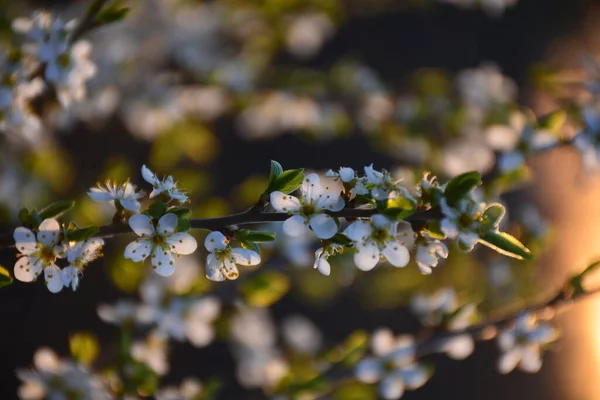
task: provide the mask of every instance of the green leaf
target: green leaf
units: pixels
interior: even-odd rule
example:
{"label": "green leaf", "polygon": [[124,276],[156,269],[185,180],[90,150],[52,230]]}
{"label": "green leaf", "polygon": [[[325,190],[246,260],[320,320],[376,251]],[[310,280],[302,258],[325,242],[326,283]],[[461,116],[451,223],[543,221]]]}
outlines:
{"label": "green leaf", "polygon": [[75,203],[74,201],[60,201],[52,204],[41,210],[39,213],[40,218],[43,220],[50,218],[56,218],[74,207]]}
{"label": "green leaf", "polygon": [[289,279],[285,274],[274,271],[260,272],[260,274],[243,284],[241,291],[246,303],[252,306],[259,307],[268,307],[280,300],[288,291],[290,287]]}
{"label": "green leaf", "polygon": [[499,203],[493,203],[488,205],[482,216],[482,222],[485,228],[489,230],[492,230],[498,227],[499,224],[505,215],[506,213],[505,207]]}
{"label": "green leaf", "polygon": [[180,232],[189,232],[191,229],[191,225],[190,220],[184,217],[180,217],[178,221],[177,231]]}
{"label": "green leaf", "polygon": [[167,209],[167,205],[163,202],[158,202],[150,205],[147,211],[148,214],[156,220],[159,220],[165,213]]}
{"label": "green leaf", "polygon": [[283,168],[280,163],[274,160],[271,160],[271,167],[269,179],[269,187],[274,180],[274,179],[278,177],[283,172]]}
{"label": "green leaf", "polygon": [[95,226],[91,226],[85,228],[67,231],[66,236],[69,241],[83,241],[88,239],[95,235],[99,232],[99,227]]}
{"label": "green leaf", "polygon": [[241,245],[244,249],[255,251],[255,252],[260,254],[260,249],[259,247],[256,243],[252,242],[244,241],[240,241]]}
{"label": "green leaf", "polygon": [[341,343],[325,354],[326,359],[330,362],[335,363],[341,363],[345,365],[354,365],[360,360],[367,350],[369,346],[369,340],[370,336],[364,331],[356,331],[351,334]]}
{"label": "green leaf", "polygon": [[488,247],[489,247],[501,254],[518,259],[530,259],[533,257],[530,251],[518,240],[509,234],[504,232],[488,231],[481,237],[480,242]]}
{"label": "green leaf", "polygon": [[187,218],[191,216],[192,212],[191,208],[178,206],[179,207],[172,207],[166,210],[167,213],[172,213],[178,216],[178,217],[182,217]]}
{"label": "green leaf", "polygon": [[600,261],[596,261],[588,266],[587,268],[580,273],[572,277],[570,281],[570,284],[573,291],[573,295],[579,295],[587,292],[583,285],[583,280],[587,274],[592,272],[600,266]]}
{"label": "green leaf", "polygon": [[348,245],[352,244],[352,240],[345,235],[341,233],[337,233],[331,238],[327,240],[333,243],[345,246],[350,246]]}
{"label": "green leaf", "polygon": [[270,242],[275,240],[275,233],[271,232],[256,231],[250,230],[241,230],[236,233],[236,237],[241,241],[256,242],[254,243]]}
{"label": "green leaf", "polygon": [[[99,11],[94,19],[95,25],[105,25],[123,20],[127,15],[131,8],[118,5],[119,2],[115,2],[111,4]],[[90,6],[90,9],[95,6],[93,4],[99,2],[97,1]]]}
{"label": "green leaf", "polygon": [[31,219],[31,215],[30,211],[27,208],[23,208],[19,211],[18,216],[19,220],[21,221],[23,225],[30,225]]}
{"label": "green leaf", "polygon": [[285,194],[288,194],[294,191],[300,187],[304,178],[304,169],[293,169],[284,171],[279,175],[275,178],[268,188],[268,193],[279,191]]}
{"label": "green leaf", "polygon": [[553,112],[542,117],[538,121],[538,127],[545,130],[549,131],[556,135],[560,134],[560,132],[566,121],[567,117],[567,112],[564,110],[557,110]]}
{"label": "green leaf", "polygon": [[457,176],[449,181],[444,192],[444,196],[449,205],[454,205],[462,198],[481,184],[481,176],[478,172],[474,171],[472,172],[468,172]]}
{"label": "green leaf", "polygon": [[99,346],[98,341],[94,334],[87,332],[77,332],[69,338],[69,347],[73,359],[86,366],[90,366],[97,358],[99,351]]}
{"label": "green leaf", "polygon": [[13,281],[13,279],[8,270],[7,271],[4,267],[0,265],[0,288],[10,285]]}
{"label": "green leaf", "polygon": [[40,216],[38,211],[36,209],[32,209],[30,213],[30,223],[33,228],[38,228],[39,226],[42,222],[43,221]]}
{"label": "green leaf", "polygon": [[446,239],[446,237],[445,233],[441,230],[441,226],[440,221],[436,220],[432,221],[430,221],[425,229],[429,236],[433,239],[441,240]]}

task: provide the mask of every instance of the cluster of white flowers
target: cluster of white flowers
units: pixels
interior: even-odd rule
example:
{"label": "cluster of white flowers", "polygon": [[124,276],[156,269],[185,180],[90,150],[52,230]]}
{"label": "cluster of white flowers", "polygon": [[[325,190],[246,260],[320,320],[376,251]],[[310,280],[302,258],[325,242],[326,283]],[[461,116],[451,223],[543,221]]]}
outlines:
{"label": "cluster of white flowers", "polygon": [[[104,243],[102,239],[91,239],[86,241],[73,243],[67,241],[61,242],[62,231],[59,222],[54,219],[45,219],[39,226],[37,235],[31,230],[25,227],[16,228],[13,235],[16,247],[20,256],[14,267],[14,274],[17,279],[23,282],[33,282],[43,271],[45,283],[51,292],[56,293],[62,290],[66,286],[71,286],[75,291],[78,286],[79,278],[85,266],[100,256],[102,247]],[[69,265],[62,269],[56,265],[57,260],[66,257]]]}
{"label": "cluster of white flowers", "polygon": [[558,334],[555,328],[546,321],[539,322],[533,313],[524,312],[516,319],[512,325],[502,330],[498,336],[498,344],[502,353],[498,363],[498,370],[504,374],[509,373],[517,367],[525,372],[534,373],[539,371],[542,365],[542,360],[541,358],[544,347],[556,340]]}
{"label": "cluster of white flowers", "polygon": [[54,399],[64,399],[77,398],[95,400],[108,400],[112,398],[108,389],[101,378],[93,375],[83,366],[70,361],[62,360],[49,348],[39,348],[34,355],[34,370],[17,369],[17,375],[23,383],[18,390],[19,398],[31,400]]}
{"label": "cluster of white flowers", "polygon": [[431,375],[426,368],[415,362],[415,357],[417,348],[414,338],[409,335],[395,337],[389,329],[381,329],[373,333],[371,340],[372,355],[366,357],[358,363],[355,369],[355,376],[359,381],[371,384],[379,381],[379,393],[383,399],[392,400],[401,398],[406,389],[413,390],[423,386]]}

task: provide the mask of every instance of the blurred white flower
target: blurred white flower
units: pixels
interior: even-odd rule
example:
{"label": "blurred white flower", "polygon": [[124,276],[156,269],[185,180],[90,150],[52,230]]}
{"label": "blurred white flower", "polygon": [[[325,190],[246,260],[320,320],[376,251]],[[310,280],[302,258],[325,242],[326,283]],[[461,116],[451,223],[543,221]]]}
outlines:
{"label": "blurred white flower", "polygon": [[131,347],[131,356],[136,360],[145,364],[157,374],[161,376],[166,374],[169,369],[169,361],[167,352],[168,348],[168,344],[166,340],[156,335],[151,334],[143,341],[135,341]]}
{"label": "blurred white flower", "polygon": [[322,347],[322,334],[316,325],[305,317],[298,315],[294,315],[285,318],[282,323],[282,330],[283,338],[289,346],[297,351],[311,355],[315,355]]}
{"label": "blurred white flower", "polygon": [[25,400],[58,400],[76,398],[95,400],[108,400],[112,398],[102,379],[93,375],[81,365],[59,359],[57,355],[50,348],[39,348],[34,355],[34,370],[17,369],[17,375],[23,383],[18,389],[19,398]]}
{"label": "blurred white flower", "polygon": [[303,59],[309,58],[317,53],[321,48],[326,39],[333,33],[333,25],[329,18],[324,14],[318,13],[305,13],[293,16],[291,21],[287,25],[286,37],[285,38],[288,51],[297,57]]}
{"label": "blurred white flower", "polygon": [[389,329],[381,329],[373,333],[371,343],[372,356],[367,356],[358,363],[355,369],[355,376],[359,381],[371,384],[379,381],[379,392],[382,398],[392,400],[401,398],[404,393],[405,389],[414,390],[424,385],[429,378],[429,372],[424,368],[415,362],[416,345],[413,338],[407,334],[396,338]]}
{"label": "blurred white flower", "polygon": [[179,386],[170,386],[163,388],[157,390],[156,397],[157,400],[197,400],[202,393],[203,389],[203,385],[199,380],[192,378],[185,378]]}
{"label": "blurred white flower", "polygon": [[117,301],[114,305],[100,304],[97,309],[97,313],[102,321],[116,325],[120,325],[137,321],[138,317],[138,306],[131,300],[122,299]]}
{"label": "blurred white flower", "polygon": [[501,373],[505,374],[510,372],[517,367],[525,372],[534,373],[539,371],[542,365],[541,355],[543,347],[556,340],[558,333],[548,322],[538,322],[534,314],[528,313],[523,313],[514,321],[513,325],[501,331],[498,336],[498,344],[502,352],[502,354],[498,362],[498,368]]}

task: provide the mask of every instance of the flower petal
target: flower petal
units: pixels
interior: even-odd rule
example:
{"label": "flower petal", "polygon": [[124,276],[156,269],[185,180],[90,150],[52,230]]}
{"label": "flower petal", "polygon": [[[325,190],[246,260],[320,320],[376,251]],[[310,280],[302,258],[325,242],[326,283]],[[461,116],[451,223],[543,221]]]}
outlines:
{"label": "flower petal", "polygon": [[299,210],[300,206],[300,202],[296,197],[289,195],[283,193],[279,191],[275,191],[270,194],[270,201],[271,205],[276,211],[281,212],[288,212],[293,213]]}
{"label": "flower petal", "polygon": [[251,266],[258,265],[261,261],[260,255],[256,252],[251,250],[240,248],[233,248],[231,253],[235,261],[235,263],[246,266]]}
{"label": "flower petal", "polygon": [[34,233],[30,230],[24,227],[19,227],[14,230],[13,237],[15,241],[15,246],[20,253],[28,255],[36,252],[37,248],[37,241]]}
{"label": "flower petal", "polygon": [[89,189],[91,190],[87,193],[90,198],[95,201],[102,202],[108,202],[114,200],[113,195],[109,192],[105,190],[95,187]]}
{"label": "flower petal", "polygon": [[221,250],[225,249],[228,245],[228,240],[221,232],[217,231],[213,231],[206,236],[204,244],[206,249],[212,253],[215,249]]}
{"label": "flower petal", "polygon": [[137,212],[140,208],[140,203],[135,199],[122,199],[118,201],[120,202],[120,204],[127,210],[133,212]]}
{"label": "flower petal", "polygon": [[138,239],[128,244],[124,252],[124,257],[131,260],[135,262],[139,262],[145,260],[150,254],[152,250],[152,241],[145,239]]}
{"label": "flower petal", "polygon": [[358,380],[365,383],[374,383],[378,381],[381,377],[382,373],[382,367],[380,363],[377,359],[370,357],[366,357],[357,364],[355,368],[355,375]]}
{"label": "flower petal", "polygon": [[302,216],[298,215],[293,215],[284,222],[282,227],[285,234],[292,236],[299,236],[306,233],[308,229],[308,222],[306,218]]}
{"label": "flower petal", "polygon": [[396,344],[396,339],[394,335],[390,329],[386,328],[380,328],[375,331],[371,337],[370,345],[374,354],[381,357],[393,351]]}
{"label": "flower petal", "polygon": [[519,348],[515,348],[511,350],[502,354],[498,362],[498,369],[501,374],[506,374],[512,371],[520,362],[522,357],[521,352]]}
{"label": "flower petal", "polygon": [[345,205],[343,198],[339,194],[323,193],[318,198],[316,202],[316,206],[317,210],[339,211],[343,209]]}
{"label": "flower petal", "polygon": [[141,169],[142,175],[144,179],[147,182],[154,186],[156,186],[157,185],[159,181],[155,174],[145,165],[143,165]]}
{"label": "flower petal", "polygon": [[192,254],[197,248],[197,243],[195,239],[190,235],[186,233],[177,233],[172,235],[166,240],[168,244],[172,246],[172,251],[177,254],[186,255]]}
{"label": "flower petal", "polygon": [[355,264],[360,270],[365,271],[370,271],[376,266],[380,259],[380,253],[377,245],[371,242],[366,243],[358,246],[358,252],[354,256],[354,260]]}
{"label": "flower petal", "polygon": [[382,229],[392,230],[393,229],[395,230],[397,223],[392,221],[383,215],[381,214],[376,214],[371,217],[372,224],[375,228]]}
{"label": "flower petal", "polygon": [[221,263],[221,268],[223,273],[228,279],[233,280],[237,279],[239,275],[239,272],[235,264],[235,260],[232,258],[224,258],[222,265]]}
{"label": "flower petal", "polygon": [[314,263],[314,268],[316,269],[322,274],[326,276],[329,276],[331,272],[331,266],[328,260],[323,257],[317,257]]}
{"label": "flower petal", "polygon": [[363,240],[372,233],[372,229],[371,225],[368,221],[364,220],[359,220],[352,223],[345,229],[343,233],[351,239],[351,240],[359,242]]}
{"label": "flower petal", "polygon": [[38,239],[38,242],[42,243],[45,246],[50,248],[55,246],[59,239],[60,230],[60,226],[57,220],[53,219],[46,219],[41,223],[39,227],[39,231],[37,235]]}
{"label": "flower petal", "polygon": [[217,259],[215,254],[211,253],[207,256],[206,269],[206,276],[209,280],[218,282],[226,280],[221,270],[221,262]]}
{"label": "flower petal", "polygon": [[302,194],[304,201],[312,203],[317,200],[320,195],[324,193],[324,188],[321,186],[319,177],[316,173],[311,173],[305,177],[301,186],[300,190]]}
{"label": "flower petal", "polygon": [[157,228],[157,233],[166,236],[172,235],[175,231],[177,227],[179,221],[177,215],[171,213],[167,213],[161,217],[158,223]]}
{"label": "flower petal", "polygon": [[355,176],[355,171],[351,168],[347,167],[344,167],[340,168],[339,173],[340,179],[344,182],[350,182]]}
{"label": "flower petal", "polygon": [[137,235],[141,237],[150,236],[154,234],[155,230],[150,217],[146,215],[142,214],[137,214],[132,216],[129,220],[129,224],[131,228]]}
{"label": "flower petal", "polygon": [[153,249],[151,260],[152,268],[161,276],[167,277],[173,274],[175,267],[175,258],[173,254],[169,251],[161,247],[157,246]]}
{"label": "flower petal", "polygon": [[400,377],[391,375],[383,379],[380,383],[380,389],[379,391],[382,398],[388,400],[394,400],[399,399],[403,395],[405,387],[404,388],[404,383]]}
{"label": "flower petal", "polygon": [[42,269],[42,265],[40,260],[34,257],[21,257],[16,261],[14,268],[14,275],[17,280],[24,282],[32,282],[41,273]]}
{"label": "flower petal", "polygon": [[536,373],[541,369],[542,365],[542,361],[539,347],[535,345],[531,345],[526,347],[522,351],[522,357],[520,362],[519,369],[525,372],[532,373]]}
{"label": "flower petal", "polygon": [[389,263],[396,267],[403,267],[407,265],[410,259],[410,255],[408,249],[401,245],[400,241],[389,241],[383,250],[383,255],[385,256]]}
{"label": "flower petal", "polygon": [[414,245],[416,236],[414,231],[409,223],[405,221],[400,221],[396,228],[396,236],[403,246],[411,249]]}
{"label": "flower petal", "polygon": [[317,236],[322,239],[328,239],[334,236],[338,232],[338,227],[335,219],[329,215],[325,214],[316,214],[311,217],[309,221],[310,226]]}
{"label": "flower petal", "polygon": [[47,286],[49,291],[53,293],[57,293],[61,291],[64,286],[61,277],[61,270],[55,265],[53,264],[44,268],[45,282]]}

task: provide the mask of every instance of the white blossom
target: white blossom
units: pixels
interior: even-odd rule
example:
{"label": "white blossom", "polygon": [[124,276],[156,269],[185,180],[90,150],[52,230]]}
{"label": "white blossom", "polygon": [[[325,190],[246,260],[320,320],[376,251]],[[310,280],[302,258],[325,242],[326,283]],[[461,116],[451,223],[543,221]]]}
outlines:
{"label": "white blossom", "polygon": [[418,242],[416,246],[416,250],[415,259],[419,269],[424,274],[431,274],[433,268],[437,266],[440,258],[446,259],[448,255],[448,248],[444,243],[438,240],[428,238],[424,238]]}
{"label": "white blossom", "polygon": [[128,211],[133,212],[138,212],[140,208],[140,204],[138,200],[143,197],[143,193],[136,192],[135,186],[128,182],[121,184],[119,184],[113,181],[107,180],[103,185],[98,182],[97,187],[91,188],[88,193],[89,197],[98,202],[107,202],[116,207],[119,207],[114,203],[118,201],[118,205]]}
{"label": "white blossom", "polygon": [[357,267],[364,271],[368,271],[372,269],[379,263],[380,259],[385,259],[391,264],[396,267],[403,267],[407,265],[410,259],[409,249],[414,245],[415,235],[409,223],[403,221],[397,222],[391,221],[383,215],[375,214],[369,221],[365,220],[359,220],[352,223],[345,229],[344,234],[354,241],[357,252],[354,256],[354,261]]}
{"label": "white blossom", "polygon": [[275,191],[270,194],[270,201],[272,206],[276,211],[294,214],[283,223],[283,229],[285,233],[291,236],[298,236],[302,234],[310,227],[320,239],[328,239],[332,237],[337,233],[338,227],[335,219],[324,212],[326,211],[339,211],[344,208],[344,201],[338,194],[325,192],[328,189],[321,186],[319,178],[317,174],[310,174],[304,178],[300,191],[302,193],[300,198],[283,193],[279,191]]}
{"label": "white blossom", "polygon": [[169,369],[169,363],[167,351],[168,349],[168,344],[166,340],[154,334],[150,334],[144,341],[135,341],[131,347],[131,356],[136,360],[145,364],[157,374],[161,376],[166,374]]}
{"label": "white blossom", "polygon": [[143,261],[150,256],[153,269],[161,276],[170,276],[173,272],[175,268],[175,257],[181,255],[187,255],[192,253],[196,250],[197,246],[196,240],[189,234],[181,232],[175,232],[178,224],[178,219],[177,215],[171,213],[167,213],[160,218],[156,227],[149,216],[142,214],[135,214],[129,220],[129,224],[132,230],[141,238],[136,240],[128,245],[125,250],[124,257],[130,259],[135,262],[139,262]]}
{"label": "white blossom", "polygon": [[407,189],[399,185],[399,181],[395,180],[390,173],[384,170],[380,171],[375,170],[372,164],[363,168],[366,176],[366,182],[365,186],[369,189],[372,197],[376,200],[386,200],[400,196],[408,199],[414,201],[412,196]]}
{"label": "white blossom", "polygon": [[355,376],[359,381],[370,384],[379,382],[379,392],[382,398],[391,400],[401,398],[404,393],[405,389],[414,390],[424,385],[429,378],[429,374],[427,370],[415,362],[416,344],[413,338],[409,335],[400,336],[396,338],[389,329],[381,329],[373,333],[371,340],[371,348],[373,355],[366,357],[358,363],[355,369]]}
{"label": "white blossom", "polygon": [[104,304],[100,304],[97,309],[97,313],[101,320],[108,323],[116,325],[122,325],[125,323],[136,322],[138,319],[138,307],[132,300],[121,299],[113,305]]}
{"label": "white blossom", "polygon": [[513,325],[501,331],[498,336],[498,344],[502,352],[502,354],[498,362],[498,368],[501,373],[505,374],[510,372],[517,367],[525,372],[534,373],[539,371],[542,365],[541,355],[543,347],[555,340],[557,336],[557,332],[549,323],[536,321],[536,317],[529,313],[523,313],[516,320]]}
{"label": "white blossom", "polygon": [[311,321],[300,315],[294,315],[285,318],[282,324],[282,334],[287,344],[294,349],[307,354],[314,355],[321,349],[323,339],[319,328]]}
{"label": "white blossom", "polygon": [[205,240],[205,246],[209,253],[207,257],[206,270],[206,275],[208,279],[215,281],[222,281],[226,279],[235,279],[239,276],[239,272],[235,264],[250,266],[254,266],[260,263],[260,255],[252,250],[240,248],[230,248],[229,241],[221,232],[216,231],[210,233]]}
{"label": "white blossom", "polygon": [[34,370],[17,369],[17,376],[24,382],[18,389],[18,395],[20,399],[29,400],[60,400],[74,398],[94,400],[107,400],[111,399],[108,389],[100,378],[93,375],[84,367],[69,361],[61,360],[50,348],[39,348],[34,355]]}
{"label": "white blossom", "polygon": [[90,263],[96,259],[102,256],[102,247],[104,244],[104,240],[95,238],[86,241],[78,242],[71,246],[67,246],[67,260],[70,264],[68,266],[62,269],[61,274],[62,281],[65,287],[71,286],[73,290],[76,290],[79,284],[79,280],[84,268]]}
{"label": "white blossom", "polygon": [[13,236],[15,242],[15,246],[20,253],[19,258],[14,267],[14,272],[15,278],[23,282],[30,282],[36,279],[43,270],[44,273],[45,283],[50,291],[54,293],[61,291],[63,287],[63,283],[61,279],[61,270],[55,263],[58,258],[63,258],[65,255],[64,247],[58,245],[61,233],[59,223],[54,219],[46,219],[39,225],[37,236],[29,229],[24,227],[19,227],[15,229]]}
{"label": "white blossom", "polygon": [[471,251],[479,240],[479,235],[477,231],[480,226],[479,219],[485,209],[485,203],[480,203],[468,198],[461,199],[455,207],[450,207],[445,198],[441,198],[440,205],[444,217],[440,223],[441,230],[449,239],[458,238],[460,246],[466,251]]}
{"label": "white blossom", "polygon": [[369,193],[365,185],[366,178],[362,177],[357,177],[354,169],[347,167],[342,167],[336,172],[330,169],[324,175],[328,177],[332,177],[334,181],[338,181],[343,183],[345,189],[350,191],[350,199],[352,199],[357,195],[365,195]]}
{"label": "white blossom", "polygon": [[181,382],[179,386],[170,386],[159,389],[156,393],[156,400],[197,400],[202,393],[204,387],[199,380],[192,378],[186,378]]}
{"label": "white blossom", "polygon": [[185,190],[177,188],[177,185],[172,176],[167,176],[161,180],[149,169],[144,164],[142,167],[142,177],[155,188],[148,197],[152,198],[162,193],[167,194],[172,200],[176,200],[180,203],[186,203],[189,199]]}

